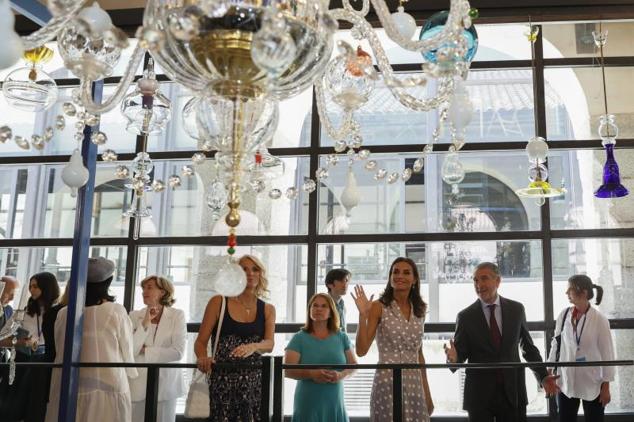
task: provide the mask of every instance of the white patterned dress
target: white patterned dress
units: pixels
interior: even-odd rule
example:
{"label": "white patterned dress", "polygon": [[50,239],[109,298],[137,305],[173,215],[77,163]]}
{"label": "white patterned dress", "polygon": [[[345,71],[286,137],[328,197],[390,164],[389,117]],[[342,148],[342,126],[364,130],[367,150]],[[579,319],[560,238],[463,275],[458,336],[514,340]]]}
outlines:
{"label": "white patterned dress", "polygon": [[[383,305],[382,316],[377,328],[376,338],[379,354],[379,363],[418,363],[418,352],[422,344],[423,328],[424,319],[415,316],[412,311],[409,322],[403,315],[396,302],[392,301],[390,306]],[[419,369],[402,371],[403,402],[403,420],[410,422],[426,422],[430,421],[424,397],[421,374]],[[389,422],[393,421],[392,400],[392,370],[377,370],[374,378],[371,396],[371,403],[370,422]]]}

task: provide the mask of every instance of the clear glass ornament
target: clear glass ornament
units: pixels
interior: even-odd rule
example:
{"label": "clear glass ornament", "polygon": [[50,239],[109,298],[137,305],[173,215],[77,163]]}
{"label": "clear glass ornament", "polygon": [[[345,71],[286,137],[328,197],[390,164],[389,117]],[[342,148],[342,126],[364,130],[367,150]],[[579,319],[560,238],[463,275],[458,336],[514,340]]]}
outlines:
{"label": "clear glass ornament", "polygon": [[385,178],[387,174],[387,170],[383,168],[379,168],[381,169],[378,169],[374,176],[375,180],[381,180]]}
{"label": "clear glass ornament", "polygon": [[424,166],[424,157],[420,157],[416,159],[413,164],[412,169],[415,173],[417,173],[421,172]]}
{"label": "clear glass ornament", "polygon": [[374,160],[371,160],[367,161],[364,167],[366,168],[364,169],[371,171],[375,169],[377,165],[377,162]]}
{"label": "clear glass ornament", "polygon": [[411,177],[412,175],[412,169],[408,168],[405,168],[402,173],[401,176],[403,182],[407,182]]}
{"label": "clear glass ornament", "polygon": [[175,189],[181,186],[181,180],[180,176],[176,175],[173,175],[168,178],[168,185],[173,189]]}
{"label": "clear glass ornament", "polygon": [[465,176],[465,172],[462,163],[460,162],[458,153],[450,153],[446,156],[443,164],[441,173],[442,175],[442,179],[447,183],[451,185],[461,183]]}
{"label": "clear glass ornament", "polygon": [[366,149],[363,149],[358,152],[358,157],[363,160],[367,159],[370,155],[370,150]]}
{"label": "clear glass ornament", "polygon": [[400,174],[396,172],[393,172],[388,176],[387,181],[390,184],[392,184],[399,180],[400,176]]}
{"label": "clear glass ornament", "polygon": [[192,162],[196,165],[200,165],[205,163],[206,159],[207,158],[205,154],[200,152],[196,152],[198,153],[193,154],[192,158]]}
{"label": "clear glass ornament", "polygon": [[134,173],[150,174],[154,167],[153,162],[149,154],[145,152],[139,152],[136,156],[132,162],[132,169]]}
{"label": "clear glass ornament", "polygon": [[93,133],[91,136],[91,142],[96,145],[104,145],[107,141],[107,136],[104,132],[98,131],[100,132]]}
{"label": "clear glass ornament", "polygon": [[339,153],[345,151],[348,146],[345,140],[339,140],[335,142],[334,147],[335,151]]}
{"label": "clear glass ornament", "polygon": [[60,54],[64,60],[64,65],[77,77],[91,81],[95,81],[111,75],[112,72],[120,57],[121,52],[121,48],[110,40],[96,33],[90,33],[90,28],[80,19],[76,19],[71,21],[57,37],[59,50]]}
{"label": "clear glass ornament", "polygon": [[315,176],[317,180],[327,179],[329,175],[328,170],[322,167],[321,167],[316,170]]}
{"label": "clear glass ornament", "polygon": [[548,171],[546,167],[542,164],[534,164],[529,167],[528,172],[528,177],[530,182],[542,181],[546,181],[548,178]]}
{"label": "clear glass ornament", "polygon": [[286,190],[285,195],[288,199],[293,200],[297,198],[299,194],[298,190],[294,187],[290,187]]}
{"label": "clear glass ornament", "polygon": [[31,140],[31,145],[37,150],[43,150],[45,146],[45,142],[44,140],[41,136],[33,134]]}
{"label": "clear glass ornament", "polygon": [[338,163],[339,159],[339,157],[335,154],[329,154],[326,158],[326,163],[329,167],[333,167],[334,166]]}
{"label": "clear glass ornament", "polygon": [[269,194],[268,194],[271,199],[279,199],[282,195],[282,194],[281,190],[274,188],[269,191]]}
{"label": "clear glass ornament", "polygon": [[294,39],[288,31],[283,14],[275,11],[271,9],[267,9],[262,16],[261,25],[260,30],[253,36],[253,40],[251,44],[251,56],[255,64],[261,69],[266,72],[268,77],[274,82],[277,77],[287,70],[291,63],[295,61],[297,50]]}
{"label": "clear glass ornament", "polygon": [[157,193],[163,192],[166,188],[166,187],[165,183],[161,180],[160,179],[156,179],[152,182],[151,186],[152,190]]}
{"label": "clear glass ornament", "polygon": [[598,128],[598,135],[602,141],[602,145],[605,146],[611,144],[615,144],[618,136],[619,130],[616,124],[614,115],[609,114],[600,116],[600,124]]}
{"label": "clear glass ornament", "polygon": [[224,184],[219,181],[214,181],[209,187],[209,191],[207,195],[207,204],[209,208],[213,211],[219,213],[226,206],[227,196],[227,191]]}
{"label": "clear glass ornament", "polygon": [[102,160],[107,162],[111,162],[116,161],[118,157],[114,150],[110,149],[106,149],[102,154]]}
{"label": "clear glass ornament", "polygon": [[30,144],[24,137],[17,135],[13,137],[14,141],[18,147],[24,150],[29,150],[30,148]]}
{"label": "clear glass ornament", "polygon": [[122,165],[118,165],[115,170],[115,176],[119,179],[125,179],[129,177],[130,173],[129,169],[126,166]]}
{"label": "clear glass ornament", "polygon": [[43,111],[51,107],[57,100],[57,85],[52,77],[47,73],[43,71],[39,65],[33,65],[28,67],[22,67],[9,73],[2,84],[2,90],[5,99],[10,106],[20,110],[35,112]]}
{"label": "clear glass ornament", "polygon": [[62,107],[62,109],[65,115],[71,117],[75,116],[77,112],[77,110],[74,104],[70,102],[65,102]]}
{"label": "clear glass ornament", "polygon": [[8,126],[5,125],[0,127],[0,143],[5,143],[6,141],[11,139],[13,135],[12,129]]}
{"label": "clear glass ornament", "polygon": [[342,53],[330,62],[326,70],[325,76],[326,88],[330,93],[334,102],[347,111],[355,110],[359,108],[368,101],[375,84],[375,77],[371,57],[359,47],[356,52],[350,51]]}
{"label": "clear glass ornament", "polygon": [[64,129],[65,127],[65,119],[63,115],[58,115],[55,120],[55,125],[56,129],[60,131]]}
{"label": "clear glass ornament", "polygon": [[186,177],[190,177],[194,175],[194,170],[192,167],[188,165],[184,165],[181,169],[181,176]]}
{"label": "clear glass ornament", "polygon": [[305,179],[305,180],[302,186],[302,190],[303,190],[308,193],[311,193],[315,191],[317,186],[315,181],[312,179]]}

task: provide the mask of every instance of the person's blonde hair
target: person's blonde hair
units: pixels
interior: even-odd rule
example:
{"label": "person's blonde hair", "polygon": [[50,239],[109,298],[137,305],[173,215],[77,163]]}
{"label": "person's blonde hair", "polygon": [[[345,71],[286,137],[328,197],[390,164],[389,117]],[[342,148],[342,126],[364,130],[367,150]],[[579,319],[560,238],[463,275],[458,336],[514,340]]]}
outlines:
{"label": "person's blonde hair", "polygon": [[266,270],[264,265],[259,258],[248,254],[246,254],[241,256],[238,262],[241,263],[245,259],[251,260],[260,271],[260,279],[255,291],[256,297],[260,298],[264,298],[268,297],[269,290],[268,289],[268,280],[266,276]]}
{"label": "person's blonde hair", "polygon": [[340,329],[340,320],[338,312],[334,301],[330,295],[326,293],[315,293],[310,299],[307,306],[307,317],[305,325],[301,328],[305,331],[310,333],[313,332],[313,322],[310,316],[310,310],[312,306],[316,299],[320,297],[325,299],[330,309],[330,315],[327,323],[327,327],[330,333],[337,333]]}
{"label": "person's blonde hair", "polygon": [[143,288],[145,283],[149,282],[151,280],[155,280],[156,286],[165,293],[159,301],[161,305],[169,307],[175,303],[174,293],[175,293],[174,287],[171,281],[166,278],[162,276],[156,275],[150,275],[143,279],[140,284]]}

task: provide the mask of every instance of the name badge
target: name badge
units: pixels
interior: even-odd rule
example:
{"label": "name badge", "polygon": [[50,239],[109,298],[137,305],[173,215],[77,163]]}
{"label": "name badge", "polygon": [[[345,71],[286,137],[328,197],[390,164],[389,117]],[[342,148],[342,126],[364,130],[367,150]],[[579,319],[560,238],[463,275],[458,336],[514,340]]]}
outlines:
{"label": "name badge", "polygon": [[586,357],[584,356],[579,356],[581,357],[576,357],[575,361],[578,362],[584,362],[586,361]]}

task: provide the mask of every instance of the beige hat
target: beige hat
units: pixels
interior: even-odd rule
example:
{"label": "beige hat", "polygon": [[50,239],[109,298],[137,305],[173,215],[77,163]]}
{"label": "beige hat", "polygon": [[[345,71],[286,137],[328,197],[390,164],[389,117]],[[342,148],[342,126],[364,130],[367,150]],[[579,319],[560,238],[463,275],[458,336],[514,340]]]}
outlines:
{"label": "beige hat", "polygon": [[102,257],[98,257],[96,258],[89,258],[88,262],[87,279],[87,283],[97,283],[105,281],[113,275],[115,269],[115,265],[113,261],[107,259]]}

